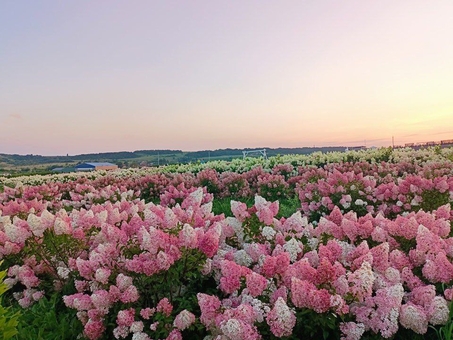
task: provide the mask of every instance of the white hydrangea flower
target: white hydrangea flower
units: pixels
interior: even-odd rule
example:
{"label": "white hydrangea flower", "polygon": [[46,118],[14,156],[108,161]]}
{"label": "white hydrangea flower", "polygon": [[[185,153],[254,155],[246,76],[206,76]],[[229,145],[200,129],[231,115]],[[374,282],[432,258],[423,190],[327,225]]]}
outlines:
{"label": "white hydrangea flower", "polygon": [[232,318],[225,322],[220,326],[221,329],[224,334],[225,335],[232,339],[238,339],[240,336],[242,329],[240,321],[236,319]]}
{"label": "white hydrangea flower", "polygon": [[7,224],[11,224],[11,220],[10,216],[2,216],[2,210],[0,210],[0,230],[2,230],[3,226],[5,226]]}
{"label": "white hydrangea flower", "polygon": [[242,228],[242,224],[240,221],[233,217],[227,217],[226,220],[227,224],[233,228],[238,239],[238,242],[242,244],[244,241],[244,235],[245,237],[243,226]]}
{"label": "white hydrangea flower", "polygon": [[211,259],[207,259],[205,263],[201,269],[202,270],[200,270],[203,275],[208,275],[212,270],[212,261]]}
{"label": "white hydrangea flower", "polygon": [[290,261],[293,263],[296,261],[299,253],[303,252],[303,245],[297,240],[293,238],[292,238],[288,241],[287,241],[283,247],[284,250],[289,253],[290,257]]}
{"label": "white hydrangea flower", "polygon": [[134,333],[132,337],[132,340],[148,340],[150,339],[148,335],[146,333],[142,332],[136,332],[138,333]]}
{"label": "white hydrangea flower", "polygon": [[319,243],[319,239],[314,237],[310,238],[307,241],[308,246],[313,250],[316,249]]}
{"label": "white hydrangea flower", "polygon": [[54,231],[56,235],[58,235],[69,234],[71,230],[70,229],[69,224],[63,220],[59,217],[57,217],[55,221],[54,227]]}
{"label": "white hydrangea flower", "polygon": [[448,303],[444,298],[440,296],[435,296],[431,303],[430,309],[432,312],[429,319],[429,323],[433,325],[443,325],[447,323],[449,319],[449,308]]}
{"label": "white hydrangea flower", "polygon": [[243,266],[248,267],[253,263],[253,259],[249,256],[245,250],[242,249],[234,253],[234,259],[236,263]]}
{"label": "white hydrangea flower", "polygon": [[269,306],[258,299],[254,298],[250,295],[246,294],[242,294],[241,296],[241,300],[242,304],[247,304],[251,306],[252,306],[254,312],[255,320],[258,322],[263,322],[265,317],[270,310]]}
{"label": "white hydrangea flower", "polygon": [[68,279],[70,271],[67,267],[58,267],[57,269],[57,273],[60,278],[64,279]]}
{"label": "white hydrangea flower", "polygon": [[46,228],[39,217],[33,214],[29,214],[31,215],[28,215],[27,222],[29,226],[30,229],[35,236],[42,237],[44,232]]}
{"label": "white hydrangea flower", "polygon": [[130,327],[130,331],[133,333],[143,332],[144,326],[143,322],[141,321],[134,321]]}
{"label": "white hydrangea flower", "polygon": [[361,199],[357,199],[354,203],[355,203],[355,205],[359,206],[363,206],[367,205],[367,202],[366,202]]}
{"label": "white hydrangea flower", "polygon": [[262,230],[262,235],[268,240],[272,240],[276,234],[276,233],[275,229],[269,226],[265,226]]}

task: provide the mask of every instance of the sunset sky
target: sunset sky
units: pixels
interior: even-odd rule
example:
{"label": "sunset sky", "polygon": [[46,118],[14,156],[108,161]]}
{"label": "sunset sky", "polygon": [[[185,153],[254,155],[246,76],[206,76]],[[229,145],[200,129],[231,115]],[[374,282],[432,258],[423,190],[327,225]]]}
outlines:
{"label": "sunset sky", "polygon": [[157,149],[202,150],[224,148],[329,146],[344,145],[390,146],[394,135],[395,144],[453,139],[453,1],[400,0],[314,1],[30,1],[0,1],[0,153],[55,155]]}

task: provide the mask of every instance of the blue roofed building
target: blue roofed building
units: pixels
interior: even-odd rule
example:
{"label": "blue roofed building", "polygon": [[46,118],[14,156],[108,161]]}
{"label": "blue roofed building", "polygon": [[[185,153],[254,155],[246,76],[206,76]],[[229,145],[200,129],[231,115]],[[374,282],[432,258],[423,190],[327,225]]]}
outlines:
{"label": "blue roofed building", "polygon": [[76,171],[85,171],[104,170],[114,170],[119,168],[116,164],[105,162],[91,162],[89,163],[84,163],[80,164],[75,167]]}

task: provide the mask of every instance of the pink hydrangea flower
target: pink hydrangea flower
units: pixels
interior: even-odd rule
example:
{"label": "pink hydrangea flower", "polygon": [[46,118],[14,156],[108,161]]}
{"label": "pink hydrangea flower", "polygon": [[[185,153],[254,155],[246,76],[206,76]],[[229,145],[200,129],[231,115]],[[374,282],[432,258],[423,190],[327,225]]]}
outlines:
{"label": "pink hydrangea flower", "polygon": [[122,293],[119,299],[124,303],[128,303],[137,301],[139,298],[139,293],[137,289],[134,285],[131,285]]}
{"label": "pink hydrangea flower", "polygon": [[196,248],[198,243],[197,233],[193,227],[186,223],[183,227],[179,234],[179,240],[181,245],[187,248],[192,249]]}
{"label": "pink hydrangea flower", "polygon": [[445,289],[444,294],[445,298],[450,301],[452,301],[453,299],[453,288],[447,288],[449,289]]}
{"label": "pink hydrangea flower", "polygon": [[157,305],[156,310],[158,312],[160,312],[166,315],[166,316],[170,316],[173,309],[173,307],[168,299],[169,298],[162,298]]}
{"label": "pink hydrangea flower", "polygon": [[221,305],[220,300],[216,296],[212,296],[201,293],[197,294],[198,303],[200,307],[201,311],[200,321],[207,327],[209,327],[215,323],[215,318]]}
{"label": "pink hydrangea flower", "polygon": [[126,310],[121,310],[118,312],[116,321],[118,326],[123,326],[130,327],[134,321],[135,315],[135,310],[132,308],[130,308]]}
{"label": "pink hydrangea flower", "polygon": [[140,312],[141,317],[145,319],[145,320],[149,320],[154,314],[156,310],[154,309],[156,308],[144,308],[146,309],[142,309]]}
{"label": "pink hydrangea flower", "polygon": [[247,211],[247,205],[244,203],[232,200],[230,203],[231,207],[231,210],[234,216],[241,222],[243,222],[245,219],[250,217],[250,215]]}
{"label": "pink hydrangea flower", "polygon": [[279,201],[272,202],[272,203],[267,201],[263,198],[260,196],[255,196],[255,206],[257,210],[256,214],[261,222],[265,223],[267,225],[272,225],[274,216],[276,216],[278,212],[279,208]]}
{"label": "pink hydrangea flower", "polygon": [[116,339],[125,338],[129,335],[129,328],[125,326],[119,326],[113,329],[113,335]]}
{"label": "pink hydrangea flower", "polygon": [[261,339],[261,337],[254,326],[244,322],[235,318],[231,318],[221,324],[220,328],[224,335],[230,339],[243,340],[250,340]]}
{"label": "pink hydrangea flower", "polygon": [[117,275],[116,281],[116,285],[122,292],[126,290],[128,287],[132,285],[133,280],[132,278],[121,273]]}
{"label": "pink hydrangea flower", "polygon": [[422,270],[423,275],[432,282],[435,283],[440,282],[447,283],[453,280],[453,265],[446,255],[444,251],[440,251],[432,259],[427,259],[425,264]]}
{"label": "pink hydrangea flower", "polygon": [[100,338],[102,336],[105,329],[104,325],[103,325],[102,321],[96,321],[88,320],[84,327],[84,333],[87,338],[91,340],[95,340]]}
{"label": "pink hydrangea flower", "polygon": [[199,241],[199,248],[206,256],[210,258],[216,254],[219,246],[219,242],[221,234],[221,226],[219,225],[217,226],[209,229]]}
{"label": "pink hydrangea flower", "polygon": [[175,329],[171,331],[166,339],[167,340],[183,340],[183,338],[181,332],[177,329]]}
{"label": "pink hydrangea flower", "polygon": [[221,264],[221,272],[222,276],[220,279],[220,286],[221,290],[228,294],[232,293],[240,288],[242,272],[241,266],[232,261],[224,260]]}
{"label": "pink hydrangea flower", "polygon": [[261,275],[254,272],[252,272],[246,276],[246,284],[248,289],[250,293],[253,297],[257,297],[258,296],[263,292],[267,285],[267,279]]}
{"label": "pink hydrangea flower", "polygon": [[308,308],[312,309],[318,313],[324,313],[330,309],[330,301],[331,297],[329,293],[326,289],[322,289],[318,290],[315,285],[305,280],[300,280],[294,277],[293,276],[291,283],[291,298],[293,303],[296,307],[303,308]]}

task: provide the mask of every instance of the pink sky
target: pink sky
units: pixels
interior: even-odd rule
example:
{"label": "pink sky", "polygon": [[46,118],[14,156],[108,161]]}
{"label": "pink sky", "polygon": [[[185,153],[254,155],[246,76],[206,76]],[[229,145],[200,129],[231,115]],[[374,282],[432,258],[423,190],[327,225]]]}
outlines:
{"label": "pink sky", "polygon": [[223,1],[46,1],[19,1],[0,2],[0,153],[55,155],[148,149],[174,149],[191,150],[256,147],[291,147],[345,145],[389,146],[394,135],[395,144],[453,139],[453,19],[453,1]]}

